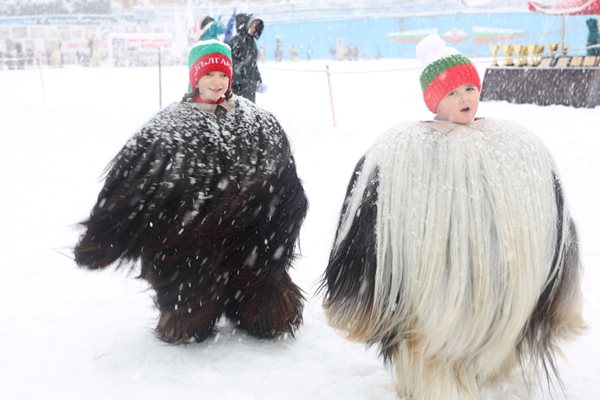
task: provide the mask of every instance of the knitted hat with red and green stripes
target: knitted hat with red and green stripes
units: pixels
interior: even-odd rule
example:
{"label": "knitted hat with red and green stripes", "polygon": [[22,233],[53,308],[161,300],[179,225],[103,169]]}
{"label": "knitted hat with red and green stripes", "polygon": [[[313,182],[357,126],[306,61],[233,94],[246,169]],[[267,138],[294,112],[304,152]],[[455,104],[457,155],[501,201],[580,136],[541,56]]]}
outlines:
{"label": "knitted hat with red and green stripes", "polygon": [[417,52],[417,56],[424,66],[424,68],[420,76],[420,81],[424,99],[428,108],[432,113],[436,113],[439,104],[444,97],[453,90],[462,85],[467,84],[473,84],[481,91],[481,84],[479,76],[476,69],[470,60],[451,47],[446,46],[445,42],[437,35],[433,34],[426,37],[419,42],[416,47]]}
{"label": "knitted hat with red and green stripes", "polygon": [[200,41],[190,50],[188,58],[189,76],[189,81],[191,88],[195,88],[200,78],[209,72],[219,71],[225,73],[229,78],[229,85],[231,88],[232,72],[231,49],[227,44],[211,38],[210,40]]}

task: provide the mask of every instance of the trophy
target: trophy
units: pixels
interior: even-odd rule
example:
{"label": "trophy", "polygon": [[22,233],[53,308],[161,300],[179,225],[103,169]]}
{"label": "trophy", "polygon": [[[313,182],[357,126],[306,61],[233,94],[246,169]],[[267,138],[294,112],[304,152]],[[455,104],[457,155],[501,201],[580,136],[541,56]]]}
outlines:
{"label": "trophy", "polygon": [[514,46],[516,55],[515,65],[518,67],[522,67],[527,65],[528,46],[524,45],[516,45]]}
{"label": "trophy", "polygon": [[558,44],[556,43],[551,43],[549,46],[550,54],[553,59],[554,57],[555,59],[558,48]]}
{"label": "trophy", "polygon": [[535,47],[534,52],[534,56],[535,64],[537,67],[540,63],[543,57],[544,50],[544,46],[543,46],[536,44]]}
{"label": "trophy", "polygon": [[548,47],[549,53],[550,51],[550,56],[543,56],[544,48],[544,46],[539,46],[537,49],[537,54],[539,54],[539,60],[538,65],[541,67],[553,67],[556,60],[555,56],[558,45],[556,44],[549,44]]}
{"label": "trophy", "polygon": [[489,44],[489,47],[493,57],[491,65],[492,66],[496,67],[499,66],[497,58],[498,50],[499,52],[500,46],[497,44]]}
{"label": "trophy", "polygon": [[537,45],[535,44],[531,44],[527,45],[528,60],[527,65],[532,66],[537,66],[537,56],[536,51]]}
{"label": "trophy", "polygon": [[561,51],[562,55],[558,57],[555,66],[562,67],[566,67],[570,65],[572,57],[568,56],[567,55],[569,47],[568,45],[563,44],[561,48]]}
{"label": "trophy", "polygon": [[512,58],[514,50],[514,47],[511,45],[503,45],[502,48],[505,55],[504,64],[504,66],[514,66],[513,58]]}
{"label": "trophy", "polygon": [[521,45],[514,45],[513,47],[515,56],[513,62],[516,67],[521,66],[520,63],[520,59]]}
{"label": "trophy", "polygon": [[521,66],[527,66],[528,64],[529,47],[528,45],[524,45],[521,47],[520,56],[520,62]]}

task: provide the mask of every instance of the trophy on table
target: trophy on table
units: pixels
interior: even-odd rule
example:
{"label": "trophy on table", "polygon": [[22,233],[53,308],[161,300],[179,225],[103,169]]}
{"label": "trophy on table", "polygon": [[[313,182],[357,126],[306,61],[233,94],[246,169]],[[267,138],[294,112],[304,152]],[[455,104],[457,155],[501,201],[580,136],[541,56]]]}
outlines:
{"label": "trophy on table", "polygon": [[499,52],[500,46],[497,44],[489,44],[489,47],[493,57],[491,65],[492,66],[496,67],[499,66],[497,58],[498,50]]}
{"label": "trophy on table", "polygon": [[540,44],[535,44],[534,52],[534,56],[535,64],[537,67],[539,65],[543,57],[544,50],[544,46],[538,45]]}
{"label": "trophy on table", "polygon": [[[552,43],[548,45],[549,53],[550,51],[550,56],[541,58],[539,64],[542,67],[553,67],[556,63],[556,55],[558,48],[558,44],[556,43]],[[540,51],[540,55],[543,51],[544,47],[540,45],[541,50]]]}
{"label": "trophy on table", "polygon": [[515,64],[518,67],[522,67],[527,65],[527,57],[528,47],[525,45],[515,45],[514,47],[516,55]]}
{"label": "trophy on table", "polygon": [[558,67],[568,67],[571,61],[571,57],[567,55],[569,47],[568,45],[564,44],[563,44],[561,48],[561,51],[562,55],[558,57],[558,58],[555,64]]}
{"label": "trophy on table", "polygon": [[538,64],[536,51],[538,46],[537,44],[528,44],[527,47],[528,58],[527,65],[530,66],[537,66]]}
{"label": "trophy on table", "polygon": [[505,57],[504,62],[504,66],[514,66],[513,57],[514,48],[513,45],[503,45],[502,47]]}
{"label": "trophy on table", "polygon": [[555,59],[558,48],[558,43],[551,43],[549,46],[550,54],[553,59],[554,57]]}

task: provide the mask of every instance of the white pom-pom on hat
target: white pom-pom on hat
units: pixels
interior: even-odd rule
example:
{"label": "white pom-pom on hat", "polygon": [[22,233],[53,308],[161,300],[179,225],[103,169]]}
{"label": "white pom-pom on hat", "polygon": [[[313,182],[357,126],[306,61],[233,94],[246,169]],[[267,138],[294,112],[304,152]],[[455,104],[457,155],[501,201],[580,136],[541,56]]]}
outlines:
{"label": "white pom-pom on hat", "polygon": [[433,62],[439,59],[455,54],[460,54],[457,50],[451,47],[447,46],[443,39],[438,34],[430,34],[421,40],[416,46],[417,57],[421,62],[424,68]]}

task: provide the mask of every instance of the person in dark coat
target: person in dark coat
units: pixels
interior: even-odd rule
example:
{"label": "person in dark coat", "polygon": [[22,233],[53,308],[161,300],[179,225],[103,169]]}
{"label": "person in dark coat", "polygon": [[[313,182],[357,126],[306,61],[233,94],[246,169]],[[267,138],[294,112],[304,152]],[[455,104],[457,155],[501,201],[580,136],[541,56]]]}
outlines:
{"label": "person in dark coat", "polygon": [[232,51],[232,57],[234,69],[232,87],[233,93],[246,98],[253,102],[255,102],[257,88],[262,84],[262,78],[257,66],[258,52],[256,41],[261,35],[265,25],[261,19],[254,19],[252,15],[244,14],[238,14],[236,17],[236,23],[237,35],[233,37],[229,43]]}
{"label": "person in dark coat", "polygon": [[590,18],[586,20],[586,23],[589,31],[587,39],[587,46],[597,46],[599,47],[587,48],[587,55],[594,56],[600,56],[600,35],[598,27],[598,20],[594,18]]}
{"label": "person in dark coat", "polygon": [[133,266],[139,261],[141,278],[147,281],[156,293],[155,302],[160,314],[156,328],[157,337],[168,343],[202,341],[213,333],[217,322],[223,314],[237,327],[258,338],[273,338],[293,334],[302,322],[303,296],[301,289],[292,281],[288,272],[296,253],[300,228],[306,214],[308,204],[286,134],[274,116],[246,99],[232,94],[230,88],[232,65],[229,46],[221,42],[211,40],[200,42],[191,49],[188,62],[190,90],[179,103],[174,103],[157,113],[126,143],[107,168],[106,179],[88,219],[83,222],[84,232],[74,250],[75,261],[79,266],[91,269],[101,269],[116,262]]}

